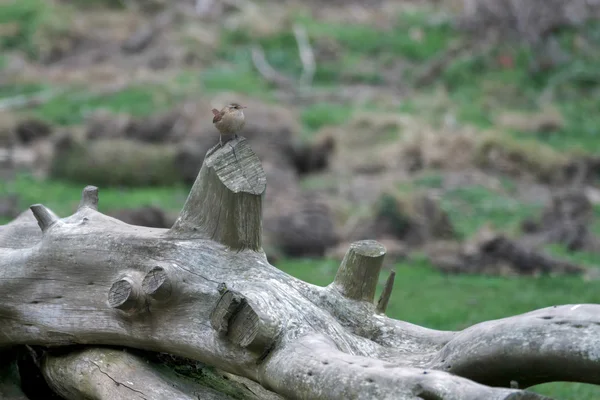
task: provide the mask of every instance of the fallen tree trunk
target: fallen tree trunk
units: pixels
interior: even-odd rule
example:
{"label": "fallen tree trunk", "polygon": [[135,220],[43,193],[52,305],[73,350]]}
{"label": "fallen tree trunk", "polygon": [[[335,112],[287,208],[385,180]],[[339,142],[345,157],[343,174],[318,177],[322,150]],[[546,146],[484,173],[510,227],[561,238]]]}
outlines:
{"label": "fallen tree trunk", "polygon": [[[258,395],[244,385],[223,381],[216,385],[213,378],[212,387],[176,373],[167,367],[122,350],[107,348],[88,348],[59,355],[47,354],[44,360],[42,370],[50,386],[59,394],[67,400],[92,399],[116,399],[189,400],[205,399],[210,400],[228,400],[238,398],[258,400],[273,400],[282,398],[264,390]],[[216,386],[222,391],[216,391]]]}
{"label": "fallen tree trunk", "polygon": [[[560,379],[600,384],[600,306],[591,304],[554,307],[496,321],[479,324],[460,332],[436,331],[385,317],[386,298],[376,308],[374,294],[385,250],[378,242],[364,241],[352,244],[332,285],[321,288],[293,278],[269,264],[261,247],[261,213],[266,181],[260,162],[242,137],[209,150],[194,186],[172,230],[131,226],[97,211],[98,190],[87,186],[76,213],[62,220],[40,204],[0,229],[0,347],[19,345],[65,346],[74,344],[123,346],[187,357],[259,383],[265,388],[291,399],[540,399],[545,397],[511,387],[516,380],[522,387]],[[90,356],[72,355],[44,364],[47,379],[76,383],[78,371],[90,367],[90,360],[101,355]],[[154,369],[141,369],[131,377],[139,383],[159,380]],[[94,373],[91,384],[104,384],[105,377]],[[94,392],[91,398],[110,399],[110,394]],[[384,296],[388,298],[393,282],[389,282]]]}

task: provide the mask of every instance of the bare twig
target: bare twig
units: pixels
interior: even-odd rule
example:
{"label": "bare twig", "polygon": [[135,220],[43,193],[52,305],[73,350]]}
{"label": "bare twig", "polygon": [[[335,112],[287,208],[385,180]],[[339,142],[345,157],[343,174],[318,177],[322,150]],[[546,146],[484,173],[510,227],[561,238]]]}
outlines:
{"label": "bare twig", "polygon": [[300,59],[303,65],[302,73],[297,84],[293,79],[282,74],[276,70],[268,63],[263,49],[258,45],[254,45],[251,50],[253,64],[261,75],[269,82],[288,90],[292,90],[296,95],[302,89],[310,87],[316,70],[316,64],[313,50],[310,45],[307,32],[305,28],[299,24],[295,24],[293,29],[295,38],[297,42]]}
{"label": "bare twig", "polygon": [[263,49],[258,45],[253,46],[251,51],[252,55],[252,60],[255,66],[258,71],[268,82],[273,83],[279,86],[289,88],[294,86],[291,80],[278,72],[270,65],[266,59]]}
{"label": "bare twig", "polygon": [[295,24],[293,28],[295,38],[297,42],[298,46],[299,55],[303,65],[303,70],[300,79],[300,85],[303,87],[309,87],[312,83],[316,68],[315,57],[309,42],[308,34],[305,28],[299,24]]}

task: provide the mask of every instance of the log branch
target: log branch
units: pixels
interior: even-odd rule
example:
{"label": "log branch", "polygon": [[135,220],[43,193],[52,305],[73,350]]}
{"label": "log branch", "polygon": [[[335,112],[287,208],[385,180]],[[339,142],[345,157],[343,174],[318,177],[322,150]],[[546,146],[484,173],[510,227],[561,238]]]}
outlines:
{"label": "log branch", "polygon": [[[262,382],[264,386],[291,398],[341,400],[352,398],[358,400],[365,399],[391,400],[402,399],[487,400],[545,399],[541,395],[513,389],[492,388],[440,371],[408,368],[393,363],[360,356],[349,355],[338,350],[330,339],[319,335],[309,335],[273,354],[262,370]],[[327,394],[315,397],[313,387],[327,388]]]}
{"label": "log branch", "polygon": [[583,382],[600,384],[600,374],[594,371],[600,363],[600,305],[577,304],[550,307],[508,318],[480,323],[460,333],[444,347],[429,365],[432,368],[443,370],[490,385],[510,387],[511,380],[517,381],[520,387],[527,387],[546,382],[561,381]]}
{"label": "log branch", "polygon": [[46,231],[56,223],[60,220],[51,210],[40,204],[36,204],[31,206],[30,208],[34,215],[42,232]]}
{"label": "log branch", "polygon": [[246,249],[257,250],[261,249],[262,221],[262,197],[266,189],[266,177],[259,159],[251,149],[245,139],[241,137],[228,142],[224,147],[210,149],[204,163],[187,200],[179,216],[171,230],[172,235],[179,238],[207,237],[234,250],[242,250]]}
{"label": "log branch", "polygon": [[[164,366],[144,359],[138,356],[121,350],[106,348],[88,348],[61,355],[48,354],[44,359],[42,369],[44,376],[52,389],[68,400],[93,399],[104,400],[132,400],[136,399],[169,400],[196,400],[200,398],[208,400],[230,400],[232,397],[184,376],[177,374]],[[252,392],[246,390],[246,398],[259,400]],[[243,390],[241,386],[236,390]]]}
{"label": "log branch", "polygon": [[346,254],[339,268],[332,286],[341,292],[341,294],[349,299],[373,302],[375,294],[376,287],[386,250],[384,246],[375,241],[369,240],[364,240],[352,244]]}

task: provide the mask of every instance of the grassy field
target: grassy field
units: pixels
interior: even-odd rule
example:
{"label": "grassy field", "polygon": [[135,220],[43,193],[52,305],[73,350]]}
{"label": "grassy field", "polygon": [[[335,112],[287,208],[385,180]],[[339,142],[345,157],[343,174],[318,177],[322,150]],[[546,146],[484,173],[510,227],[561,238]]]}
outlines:
{"label": "grassy field", "polygon": [[[428,87],[413,91],[411,85],[421,68],[454,43],[465,39],[461,33],[455,31],[447,17],[432,18],[431,9],[400,14],[385,30],[373,24],[348,24],[316,20],[301,12],[291,15],[291,20],[305,26],[313,43],[332,45],[336,55],[318,63],[313,85],[319,90],[334,90],[338,87],[360,84],[383,90],[392,85],[400,85],[411,94],[400,96],[398,105],[375,101],[358,103],[348,99],[335,102],[319,100],[298,108],[306,139],[324,126],[343,125],[360,111],[369,110],[414,116],[435,127],[440,126],[445,115],[451,114],[460,125],[471,125],[483,130],[493,128],[498,132],[500,143],[533,170],[547,171],[571,154],[592,154],[600,149],[600,84],[600,52],[584,52],[576,45],[583,36],[593,45],[600,45],[600,23],[591,23],[580,31],[565,30],[558,36],[572,62],[533,76],[526,72],[531,55],[525,47],[505,44],[483,53],[458,58]],[[182,68],[175,79],[163,85],[132,85],[109,95],[92,94],[85,87],[42,80],[15,81],[0,85],[0,102],[15,96],[60,90],[62,94],[40,106],[20,113],[41,118],[59,127],[80,124],[88,112],[99,107],[135,115],[146,115],[168,107],[197,90],[204,95],[230,90],[273,102],[273,87],[264,81],[252,66],[248,45],[259,42],[273,67],[292,76],[298,76],[302,65],[298,57],[295,40],[289,29],[283,25],[269,34],[253,35],[250,30],[223,28],[214,61],[200,72]],[[485,320],[500,318],[556,304],[583,303],[600,303],[600,294],[595,283],[576,278],[554,277],[533,278],[511,277],[443,276],[421,258],[416,257],[409,262],[395,266],[397,278],[388,316],[437,329],[460,329]],[[502,187],[496,190],[474,185],[443,193],[442,203],[460,234],[467,237],[488,221],[508,232],[514,232],[522,219],[539,213],[543,204],[539,202],[525,202],[516,195],[516,177],[502,176]],[[48,38],[60,36],[68,27],[53,3],[39,0],[0,3],[0,23],[18,23],[18,35],[0,36],[0,51],[21,50],[34,60],[46,49]],[[79,200],[82,185],[52,180],[39,181],[24,173],[11,182],[0,182],[0,193],[19,193],[22,210],[35,203],[44,203],[62,217],[74,212]],[[188,187],[179,184],[169,187],[100,187],[100,211],[152,204],[171,211],[179,210],[187,195]],[[310,283],[325,285],[332,281],[337,267],[336,263],[328,260],[287,260],[276,267]],[[502,126],[497,120],[502,113],[517,112],[531,117],[551,109],[558,110],[563,120],[559,129],[547,134],[536,134],[524,126]],[[572,400],[600,398],[600,387],[570,383],[539,385],[535,390],[558,399]],[[432,171],[415,177],[404,189],[440,187],[440,172]],[[549,251],[591,266],[600,265],[600,256],[591,254],[569,254],[559,246],[552,246]],[[512,68],[501,67],[497,61],[499,56],[511,58]],[[0,53],[0,71],[5,60]]]}

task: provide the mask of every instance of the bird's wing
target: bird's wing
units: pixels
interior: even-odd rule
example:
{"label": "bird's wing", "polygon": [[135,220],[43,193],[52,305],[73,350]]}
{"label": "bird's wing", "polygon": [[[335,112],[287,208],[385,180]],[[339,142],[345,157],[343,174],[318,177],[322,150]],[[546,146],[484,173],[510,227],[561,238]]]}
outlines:
{"label": "bird's wing", "polygon": [[216,109],[212,109],[212,112],[214,116],[213,119],[213,123],[215,123],[221,120],[223,114]]}

